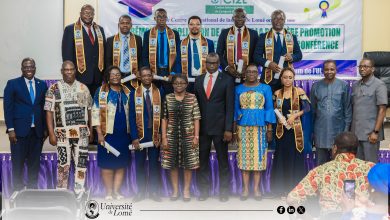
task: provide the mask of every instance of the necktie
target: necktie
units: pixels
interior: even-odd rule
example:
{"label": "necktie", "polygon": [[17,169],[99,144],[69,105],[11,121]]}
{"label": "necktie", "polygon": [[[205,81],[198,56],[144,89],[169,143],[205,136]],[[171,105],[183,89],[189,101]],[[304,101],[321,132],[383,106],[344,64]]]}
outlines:
{"label": "necktie", "polygon": [[129,50],[128,39],[126,35],[123,39],[123,68],[122,72],[127,73],[131,72],[130,71],[130,61]]}
{"label": "necktie", "polygon": [[93,46],[94,44],[94,38],[91,30],[91,26],[88,26],[88,35],[92,44]]}
{"label": "necktie", "polygon": [[162,33],[164,32],[160,33],[159,46],[159,61],[160,67],[165,67],[165,63],[164,56],[165,56],[164,51],[165,44],[164,37],[164,33]]}
{"label": "necktie", "polygon": [[146,91],[146,95],[145,99],[146,101],[146,105],[148,116],[148,128],[152,128],[152,106],[151,99],[149,94],[150,90],[148,88]]}
{"label": "necktie", "polygon": [[[30,80],[29,83],[29,91],[30,97],[32,104],[34,104],[35,98],[34,90],[33,87],[32,80]],[[32,114],[32,124],[34,124],[34,114]]]}
{"label": "necktie", "polygon": [[211,94],[212,86],[212,76],[213,78],[212,74],[208,75],[210,76],[207,86],[206,91],[206,95],[207,99],[209,99]]}
{"label": "necktie", "polygon": [[192,39],[193,41],[193,53],[194,63],[194,67],[197,71],[200,67],[200,63],[199,56],[198,48],[196,42],[197,39]]}
{"label": "necktie", "polygon": [[275,46],[275,52],[276,54],[280,54],[281,56],[280,52],[281,53],[282,46],[281,41],[280,34],[278,31],[277,36],[277,40]]}
{"label": "necktie", "polygon": [[238,28],[237,44],[237,61],[241,59],[242,59],[242,47],[241,32],[241,28]]}

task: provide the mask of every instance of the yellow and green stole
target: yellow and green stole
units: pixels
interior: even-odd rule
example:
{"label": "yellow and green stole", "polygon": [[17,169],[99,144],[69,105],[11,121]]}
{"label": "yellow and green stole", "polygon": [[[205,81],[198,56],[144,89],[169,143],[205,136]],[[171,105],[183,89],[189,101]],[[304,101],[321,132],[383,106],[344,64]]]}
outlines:
{"label": "yellow and green stole", "polygon": [[[227,35],[226,44],[227,55],[227,59],[228,65],[236,68],[235,63],[235,36],[234,27],[231,27]],[[248,65],[249,63],[249,58],[250,38],[250,34],[248,28],[245,27],[243,30],[242,45],[242,57],[245,64]]]}
{"label": "yellow and green stole", "polygon": [[[137,52],[138,54],[136,39],[134,34],[130,33],[130,37],[128,39],[129,50],[130,56],[131,69],[131,73],[136,75],[137,77],[138,75],[138,65]],[[118,67],[120,66],[121,46],[121,41],[119,33],[118,33],[114,36],[113,43],[113,65]],[[130,84],[133,88],[137,88],[138,86],[138,81],[137,79],[133,79]]]}
{"label": "yellow and green stole", "polygon": [[[76,56],[77,68],[79,73],[84,73],[86,69],[86,65],[84,49],[83,34],[83,27],[79,19],[74,25],[74,36],[75,46]],[[92,25],[94,29],[97,36],[98,42],[99,51],[98,54],[98,67],[100,71],[103,71],[104,65],[104,41],[103,36],[98,25],[94,22]]]}
{"label": "yellow and green stole", "polygon": [[[150,30],[149,37],[149,61],[151,70],[153,74],[157,74],[157,41],[158,43],[157,36],[158,30],[155,26]],[[168,27],[166,27],[166,32],[165,32],[167,36],[169,48],[169,66],[168,71],[171,72],[172,67],[175,61],[177,55],[176,52],[176,44],[175,35],[172,29]]]}
{"label": "yellow and green stole", "polygon": [[[266,59],[272,62],[273,61],[274,51],[274,34],[272,28],[267,34],[265,38],[265,51]],[[285,29],[284,32],[284,40],[286,44],[287,53],[292,54],[294,46],[293,35]],[[268,84],[272,81],[273,77],[272,70],[268,68],[265,68],[265,78],[264,80],[266,84]],[[291,62],[288,62],[288,66],[292,68],[292,66]]]}
{"label": "yellow and green stole", "polygon": [[[297,117],[292,127],[294,130],[296,148],[298,152],[302,152],[304,147],[304,139],[303,135],[302,124],[300,118],[301,117]],[[293,87],[292,90],[291,105],[290,110],[291,108],[291,114],[293,114],[300,111],[300,100],[297,87]],[[275,102],[275,108],[277,108],[282,114],[282,107],[284,102],[283,89],[280,89],[275,92],[276,99]],[[283,126],[283,124],[279,122],[279,120],[278,119],[276,130],[276,136],[280,139],[283,135],[284,131]]]}
{"label": "yellow and green stole", "polygon": [[[153,117],[153,129],[152,127],[153,132],[152,139],[153,141],[157,141],[159,136],[159,132],[161,115],[161,100],[160,93],[157,87],[153,84],[152,85],[152,95]],[[139,140],[142,140],[144,137],[144,116],[143,118],[144,108],[143,87],[141,84],[135,91],[134,97],[135,99],[136,122]]]}
{"label": "yellow and green stole", "polygon": [[[188,37],[182,40],[181,45],[181,58],[182,70],[182,74],[186,75],[188,78],[188,49],[190,46],[189,44],[191,40],[189,35]],[[208,54],[208,43],[206,38],[201,35],[200,41],[201,43],[201,48],[202,52],[199,55],[199,57],[201,61],[201,74],[207,73],[206,72],[206,58]]]}
{"label": "yellow and green stole", "polygon": [[[101,130],[103,135],[106,136],[107,132],[107,127],[108,109],[107,111],[108,96],[110,88],[108,84],[106,84],[106,83],[102,85],[99,92],[99,107],[100,113],[99,111],[100,117],[100,122]],[[128,95],[129,97],[130,91],[127,87],[122,85],[122,88],[127,97]]]}

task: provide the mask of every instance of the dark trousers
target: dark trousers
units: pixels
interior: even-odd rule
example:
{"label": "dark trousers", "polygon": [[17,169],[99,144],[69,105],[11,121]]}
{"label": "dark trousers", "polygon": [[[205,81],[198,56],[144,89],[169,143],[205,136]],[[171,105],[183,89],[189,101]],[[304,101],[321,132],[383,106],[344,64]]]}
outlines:
{"label": "dark trousers", "polygon": [[37,136],[34,128],[31,128],[29,134],[25,137],[17,137],[17,141],[16,144],[11,144],[12,170],[14,190],[20,190],[24,188],[23,177],[23,170],[25,162],[27,163],[28,175],[28,181],[27,188],[35,189],[37,188],[39,168],[40,168],[40,157],[42,150],[43,138]]}
{"label": "dark trousers", "polygon": [[[148,193],[157,193],[158,189],[160,173],[160,166],[158,163],[159,152],[159,148],[154,147],[150,147],[142,150],[135,150],[136,172],[136,176],[138,191],[138,193],[145,193],[146,189],[146,185],[148,185]],[[152,141],[152,129],[149,129],[145,132],[145,136],[142,142],[147,142]],[[149,165],[149,172],[145,168],[146,156],[148,157]],[[147,181],[147,173],[149,173],[149,177],[149,181]]]}
{"label": "dark trousers", "polygon": [[208,195],[211,180],[210,177],[210,173],[209,160],[210,156],[211,144],[213,142],[217,155],[219,174],[220,195],[225,195],[229,193],[229,181],[228,158],[228,148],[227,144],[223,140],[223,135],[200,135],[200,146],[199,151],[200,161],[200,165],[198,177],[198,185],[202,194]]}
{"label": "dark trousers", "polygon": [[95,84],[86,84],[86,86],[87,86],[92,97],[93,98],[96,91],[99,86],[101,86],[101,84],[93,83]]}
{"label": "dark trousers", "polygon": [[318,166],[330,161],[331,159],[331,149],[325,148],[316,148],[316,154],[317,162],[317,166]]}

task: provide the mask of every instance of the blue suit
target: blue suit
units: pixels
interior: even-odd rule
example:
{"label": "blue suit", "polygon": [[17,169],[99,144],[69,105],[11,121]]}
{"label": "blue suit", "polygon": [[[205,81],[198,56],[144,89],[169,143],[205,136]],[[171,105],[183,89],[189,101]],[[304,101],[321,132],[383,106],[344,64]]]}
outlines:
{"label": "blue suit", "polygon": [[[189,78],[193,78],[192,73],[192,52],[191,47],[192,46],[188,45],[188,76]],[[212,40],[206,38],[208,45],[208,54],[214,52],[215,52],[214,43]],[[187,86],[187,91],[193,93],[194,93],[194,83],[189,83],[188,88]],[[181,73],[182,71],[182,65],[180,61],[179,66],[180,64],[179,69]],[[179,58],[180,60],[181,62],[181,53]],[[188,42],[191,43],[192,43],[192,41]],[[198,52],[201,53],[201,51]],[[201,63],[201,60],[200,61]]]}
{"label": "blue suit", "polygon": [[[140,150],[135,150],[136,170],[136,176],[138,191],[138,193],[145,193],[146,189],[146,182],[148,182],[148,189],[149,193],[158,193],[159,177],[159,170],[160,166],[158,162],[159,152],[159,148],[151,147],[146,149]],[[133,90],[130,95],[129,104],[129,111],[130,129],[131,137],[132,141],[139,138],[136,122],[135,99],[135,90]],[[152,138],[153,132],[153,128],[147,128],[149,121],[148,115],[146,107],[146,101],[144,96],[143,100],[144,104],[143,112],[144,130],[144,136],[140,143],[150,142],[154,140]],[[146,154],[149,160],[149,181],[146,181],[146,172],[145,168]],[[162,104],[164,93],[160,90],[161,104]],[[152,96],[151,92],[149,96]],[[160,111],[162,110],[160,105]],[[160,134],[161,132],[161,126],[160,128]]]}
{"label": "blue suit", "polygon": [[[45,82],[36,78],[35,79],[35,100],[33,104],[30,97],[29,89],[26,84],[24,77],[19,77],[8,81],[4,91],[4,113],[7,130],[13,128],[16,134],[17,140],[16,144],[11,144],[11,151],[13,171],[14,186],[15,190],[19,190],[23,188],[23,169],[26,158],[27,160],[29,182],[27,187],[36,189],[37,185],[40,156],[42,150],[44,131],[46,128],[44,111],[45,95],[47,90],[47,86]],[[34,115],[34,128],[31,127],[32,123],[32,115]]]}
{"label": "blue suit", "polygon": [[[265,42],[266,34],[268,33],[261,33],[260,36],[254,52],[254,62],[258,65],[262,65],[263,69],[260,80],[263,84],[264,83],[265,73],[265,64],[267,61],[265,53]],[[292,56],[293,60],[292,62],[296,62],[301,60],[302,58],[302,53],[296,37],[295,35],[292,35],[293,37],[294,44]],[[283,40],[283,43],[282,48],[280,53],[277,52],[279,51],[274,50],[273,61],[274,62],[278,64],[280,57],[286,55],[287,51],[285,40]],[[273,79],[272,80],[268,85],[272,86],[271,87],[273,92],[281,88],[281,84],[280,79],[271,78]],[[284,62],[284,67],[288,67],[288,62]],[[274,73],[271,74],[274,76]]]}

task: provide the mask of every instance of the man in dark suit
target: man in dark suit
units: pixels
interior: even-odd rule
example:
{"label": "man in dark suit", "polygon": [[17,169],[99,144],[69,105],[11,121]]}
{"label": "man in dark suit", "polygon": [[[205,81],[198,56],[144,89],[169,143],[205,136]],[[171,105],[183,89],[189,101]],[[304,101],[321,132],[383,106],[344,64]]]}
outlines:
{"label": "man in dark suit", "polygon": [[[166,23],[167,21],[167,13],[165,9],[160,8],[155,11],[154,21],[155,20],[157,25],[152,28],[144,33],[144,41],[142,54],[143,66],[148,66],[151,70],[153,75],[171,78],[170,75],[175,73],[180,72],[179,65],[180,67],[180,62],[179,58],[180,52],[180,37],[178,32],[168,27]],[[165,81],[157,80],[153,83],[158,87],[163,88],[165,94],[172,93],[173,89],[171,83]]]}
{"label": "man in dark suit", "polygon": [[190,33],[186,38],[181,41],[181,48],[180,61],[181,59],[180,67],[181,73],[185,75],[189,78],[189,84],[186,90],[194,94],[194,81],[195,77],[206,73],[206,58],[208,54],[214,52],[214,45],[213,41],[202,36],[201,29],[201,18],[197,16],[191,16],[188,20],[188,25]]}
{"label": "man in dark suit", "polygon": [[23,177],[23,170],[25,162],[27,162],[28,172],[28,180],[27,188],[37,189],[38,175],[40,164],[40,158],[43,142],[47,135],[44,113],[45,94],[47,90],[47,86],[45,82],[34,77],[36,70],[35,61],[31,58],[24,58],[21,65],[22,76],[8,81],[4,91],[4,116],[11,147],[12,165],[12,171],[14,190],[18,191],[24,188]]}
{"label": "man in dark suit", "polygon": [[[119,67],[122,73],[122,78],[126,77],[132,74],[138,77],[138,71],[141,66],[142,42],[141,37],[130,32],[132,25],[132,21],[130,16],[126,15],[122,15],[119,19],[118,27],[120,32],[112,36],[107,39],[106,48],[106,53],[105,59],[106,67],[113,65]],[[138,87],[138,81],[139,80],[135,79],[130,82],[126,82],[126,86],[130,89],[134,89]]]}
{"label": "man in dark suit", "polygon": [[200,124],[200,148],[199,146],[200,166],[198,180],[198,185],[200,188],[201,194],[198,200],[203,201],[207,199],[210,182],[209,179],[209,159],[212,141],[217,152],[218,166],[219,164],[220,201],[224,202],[228,200],[229,186],[228,153],[228,148],[227,143],[231,141],[232,137],[234,102],[234,84],[230,76],[217,70],[220,64],[218,53],[209,53],[206,59],[206,65],[207,73],[196,78],[195,85],[195,94],[199,103],[202,118]]}
{"label": "man in dark suit", "polygon": [[[245,26],[246,16],[245,10],[241,8],[235,9],[232,18],[234,22],[234,26],[227,29],[222,30],[218,40],[217,51],[218,55],[220,56],[222,69],[227,73],[233,77],[238,79],[242,78],[242,73],[244,73],[246,68],[248,64],[253,62],[253,54],[256,44],[258,40],[258,34],[256,31],[249,28]],[[243,60],[243,68],[241,72],[237,71],[239,60]]]}
{"label": "man in dark suit", "polygon": [[254,53],[254,60],[257,65],[261,65],[263,67],[263,71],[261,77],[261,82],[267,84],[271,86],[273,92],[281,88],[281,82],[279,76],[281,69],[278,65],[280,58],[283,56],[285,60],[283,67],[292,67],[292,63],[302,60],[302,53],[299,45],[296,36],[287,31],[284,27],[286,19],[285,13],[280,10],[275,10],[271,16],[272,28],[269,32],[261,34]]}
{"label": "man in dark suit", "polygon": [[103,28],[93,22],[94,16],[94,8],[89,4],[82,6],[79,19],[73,24],[67,26],[64,31],[62,42],[62,57],[63,61],[70,60],[76,65],[76,79],[87,86],[92,96],[94,95],[96,89],[101,85],[103,77],[104,61],[104,45],[106,40]]}
{"label": "man in dark suit", "polygon": [[[135,203],[145,199],[146,187],[147,182],[149,195],[151,199],[157,202],[161,202],[161,199],[158,193],[158,187],[160,174],[159,171],[161,167],[158,162],[159,156],[159,148],[161,140],[160,133],[161,132],[160,125],[161,117],[160,112],[162,104],[162,100],[163,94],[161,92],[152,82],[153,77],[150,68],[146,67],[142,67],[140,70],[140,75],[141,85],[130,94],[130,107],[129,112],[130,128],[132,143],[135,149],[136,175],[138,191],[133,200]],[[140,147],[140,143],[145,143],[148,142],[153,142],[155,146],[144,149]],[[145,165],[146,157],[148,157],[149,163],[149,177],[148,179],[145,170]]]}

